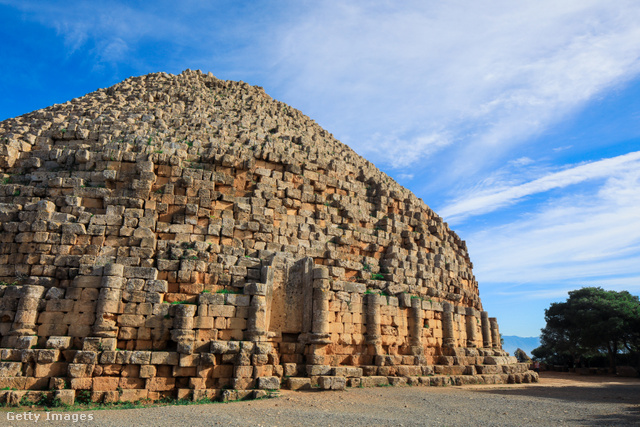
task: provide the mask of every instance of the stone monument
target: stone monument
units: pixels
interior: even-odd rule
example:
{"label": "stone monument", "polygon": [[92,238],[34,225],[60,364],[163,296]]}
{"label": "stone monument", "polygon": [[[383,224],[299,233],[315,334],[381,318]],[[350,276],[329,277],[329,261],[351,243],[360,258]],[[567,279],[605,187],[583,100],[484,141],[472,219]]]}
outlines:
{"label": "stone monument", "polygon": [[409,384],[424,385],[532,382],[538,376],[501,349],[497,320],[483,310],[465,243],[421,200],[298,111],[269,97],[261,88],[188,70],[179,75],[160,73],[131,78],[109,88],[0,123],[0,390],[0,400],[12,401],[26,393],[45,390],[70,403],[78,391],[90,392],[93,401],[156,399],[164,397],[233,399],[264,395],[268,390]]}

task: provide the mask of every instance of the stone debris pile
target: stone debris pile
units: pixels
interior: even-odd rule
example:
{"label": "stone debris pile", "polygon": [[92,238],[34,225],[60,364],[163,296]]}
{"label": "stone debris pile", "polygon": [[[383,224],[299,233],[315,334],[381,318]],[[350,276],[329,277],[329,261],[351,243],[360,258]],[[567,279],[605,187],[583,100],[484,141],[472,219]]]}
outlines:
{"label": "stone debris pile", "polygon": [[188,70],[179,75],[160,73],[127,79],[117,85],[0,123],[0,390],[0,400],[11,402],[40,389],[71,403],[78,392],[90,392],[94,401],[157,399],[165,397],[231,399],[262,396],[270,390],[408,384],[433,385],[538,381],[536,374],[502,350],[497,321],[483,310],[465,243],[419,199],[295,109],[268,97],[261,88]]}

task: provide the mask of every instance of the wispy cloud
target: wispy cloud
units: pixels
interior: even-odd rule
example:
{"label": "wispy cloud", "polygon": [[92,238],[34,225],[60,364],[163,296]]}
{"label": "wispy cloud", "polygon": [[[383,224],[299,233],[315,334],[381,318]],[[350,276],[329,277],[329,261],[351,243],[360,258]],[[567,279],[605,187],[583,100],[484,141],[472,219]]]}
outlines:
{"label": "wispy cloud", "polygon": [[92,53],[95,63],[135,65],[142,73],[161,69],[172,72],[193,66],[229,78],[239,78],[265,86],[268,92],[305,112],[338,137],[377,164],[417,175],[423,167],[448,164],[438,177],[448,177],[449,182],[494,168],[510,156],[520,144],[577,110],[605,90],[627,81],[640,73],[640,4],[631,0],[619,0],[615,5],[600,0],[536,1],[482,0],[473,2],[375,1],[272,2],[256,1],[247,7],[228,0],[213,2],[193,0],[177,3],[162,0],[154,3],[58,1],[0,0],[4,4],[25,12],[25,18],[55,29],[65,42],[69,56],[81,50]]}
{"label": "wispy cloud", "polygon": [[[181,71],[188,67],[208,65],[214,73],[241,57],[246,66],[242,73],[248,75],[254,73],[250,70],[255,64],[254,59],[264,62],[264,58],[253,58],[248,48],[260,42],[260,36],[265,35],[266,18],[261,21],[266,3],[258,1],[247,7],[225,0],[213,2],[201,0],[186,0],[179,3],[165,0],[135,4],[125,1],[88,1],[74,0],[41,2],[33,0],[0,0],[0,4],[8,5],[24,12],[23,18],[54,29],[66,46],[68,58],[77,53],[99,64],[138,66],[142,74],[152,71]],[[164,68],[158,70],[158,63]]]}
{"label": "wispy cloud", "polygon": [[25,19],[33,20],[54,29],[63,40],[69,56],[81,50],[92,52],[96,61],[113,62],[127,60],[126,54],[137,46],[140,41],[146,38],[157,40],[166,40],[176,34],[189,35],[188,28],[184,23],[151,9],[135,8],[125,3],[117,2],[103,2],[53,1],[45,3],[28,0],[2,2],[25,12]]}
{"label": "wispy cloud", "polygon": [[[475,189],[466,194],[459,195],[456,200],[440,210],[441,215],[450,223],[456,223],[470,216],[483,214],[494,211],[519,201],[528,196],[548,191],[552,189],[562,188],[589,180],[618,176],[630,170],[640,170],[640,152],[634,152],[616,157],[574,166],[558,172],[551,173],[526,183],[507,187],[491,188],[479,191]],[[519,159],[514,162],[520,164],[529,164]]]}
{"label": "wispy cloud", "polygon": [[456,153],[446,172],[453,176],[468,175],[500,163],[510,150],[583,106],[604,90],[627,81],[640,72],[640,25],[640,5],[630,1],[611,3],[585,0],[561,2],[550,0],[517,2],[492,0],[465,3],[408,1],[392,5],[382,1],[329,2],[316,3],[291,26],[280,30],[279,54],[273,64],[285,87],[286,100],[308,112],[322,124],[330,127],[333,133],[376,162],[399,168],[415,167],[442,160],[436,153],[448,150]]}
{"label": "wispy cloud", "polygon": [[620,168],[600,186],[593,186],[592,191],[578,195],[568,195],[541,205],[534,211],[511,222],[470,234],[467,238],[474,261],[476,275],[480,281],[503,284],[541,284],[579,287],[580,284],[618,285],[626,279],[627,288],[635,288],[632,278],[640,276],[640,214],[640,164],[636,162],[633,167]]}

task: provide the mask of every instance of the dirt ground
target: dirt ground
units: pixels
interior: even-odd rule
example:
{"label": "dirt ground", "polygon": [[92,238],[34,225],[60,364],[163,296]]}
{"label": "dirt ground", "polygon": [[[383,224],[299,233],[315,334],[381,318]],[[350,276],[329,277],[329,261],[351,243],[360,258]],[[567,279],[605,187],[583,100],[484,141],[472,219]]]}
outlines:
{"label": "dirt ground", "polygon": [[[279,398],[223,404],[153,407],[141,409],[113,410],[97,410],[74,413],[92,415],[92,421],[78,422],[47,421],[43,411],[37,425],[136,426],[200,426],[221,425],[244,426],[260,425],[267,426],[337,426],[410,426],[414,425],[443,426],[599,426],[640,425],[640,379],[603,376],[583,376],[567,373],[543,372],[540,383],[513,385],[472,385],[460,387],[392,387],[351,389],[341,392],[325,392],[319,391],[295,392],[283,390]],[[35,422],[8,420],[6,408],[1,414],[0,425],[25,426]]]}

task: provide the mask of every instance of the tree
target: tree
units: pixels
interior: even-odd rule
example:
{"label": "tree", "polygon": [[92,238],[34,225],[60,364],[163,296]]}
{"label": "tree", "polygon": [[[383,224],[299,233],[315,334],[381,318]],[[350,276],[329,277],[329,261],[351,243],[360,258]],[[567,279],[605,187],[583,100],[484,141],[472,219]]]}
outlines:
{"label": "tree", "polygon": [[561,360],[575,361],[579,357],[595,353],[604,352],[608,357],[610,369],[615,370],[616,359],[621,349],[627,352],[638,352],[640,348],[640,299],[626,291],[607,291],[597,287],[588,287],[569,292],[568,301],[561,303],[553,303],[545,312],[546,327],[541,330],[541,346],[532,351],[536,358],[552,360],[556,363]]}

